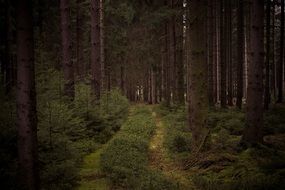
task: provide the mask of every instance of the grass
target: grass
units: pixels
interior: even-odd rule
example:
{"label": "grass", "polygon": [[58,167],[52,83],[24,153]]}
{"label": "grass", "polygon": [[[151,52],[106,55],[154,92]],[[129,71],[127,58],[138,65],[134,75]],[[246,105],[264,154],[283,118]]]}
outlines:
{"label": "grass", "polygon": [[88,155],[84,158],[80,173],[79,175],[80,175],[81,180],[79,184],[78,190],[106,190],[110,189],[110,183],[109,179],[104,176],[104,174],[101,169],[100,158],[102,152],[104,148],[104,146],[103,146],[95,152]]}

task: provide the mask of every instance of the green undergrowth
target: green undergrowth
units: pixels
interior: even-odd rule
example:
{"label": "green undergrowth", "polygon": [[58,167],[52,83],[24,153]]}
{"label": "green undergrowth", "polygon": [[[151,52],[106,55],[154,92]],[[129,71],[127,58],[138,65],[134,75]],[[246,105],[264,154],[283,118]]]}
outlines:
{"label": "green undergrowth", "polygon": [[133,111],[127,122],[122,126],[121,130],[111,141],[103,151],[101,158],[101,165],[103,170],[112,182],[114,189],[143,189],[147,190],[162,189],[173,189],[173,184],[165,179],[163,175],[157,172],[154,172],[148,169],[148,152],[150,140],[155,130],[155,122],[151,115],[150,109],[145,106],[137,106]]}
{"label": "green undergrowth", "polygon": [[185,107],[171,107],[157,106],[155,109],[160,115],[166,127],[165,145],[171,158],[179,162],[184,169],[192,175],[192,182],[197,190],[269,190],[267,189],[277,190],[285,189],[284,179],[285,179],[285,137],[284,133],[285,127],[285,111],[284,106],[276,106],[265,113],[264,121],[265,125],[264,130],[265,141],[264,145],[260,145],[243,150],[239,146],[240,140],[245,123],[245,113],[234,109],[222,110],[210,110],[208,120],[208,128],[210,132],[204,145],[204,149],[198,154],[194,155],[191,151],[191,132],[187,127],[186,112]]}

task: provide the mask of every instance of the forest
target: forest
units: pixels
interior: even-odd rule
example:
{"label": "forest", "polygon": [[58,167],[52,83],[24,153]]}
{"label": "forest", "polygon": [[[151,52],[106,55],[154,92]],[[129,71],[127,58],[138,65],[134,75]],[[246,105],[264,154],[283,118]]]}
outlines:
{"label": "forest", "polygon": [[0,0],[0,188],[4,190],[285,190],[285,101],[284,0]]}

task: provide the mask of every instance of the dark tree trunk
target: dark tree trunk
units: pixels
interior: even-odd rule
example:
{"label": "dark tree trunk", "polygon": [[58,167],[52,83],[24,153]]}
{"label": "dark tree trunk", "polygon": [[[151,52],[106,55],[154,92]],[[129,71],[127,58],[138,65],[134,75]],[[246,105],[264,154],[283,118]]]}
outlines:
{"label": "dark tree trunk", "polygon": [[70,9],[69,0],[60,0],[61,23],[61,27],[62,47],[62,64],[64,76],[65,83],[64,86],[64,95],[65,95],[71,99],[74,99],[74,71],[71,54],[72,54],[71,30],[70,21]]}
{"label": "dark tree trunk", "polygon": [[228,91],[227,102],[229,106],[233,106],[233,82],[232,77],[233,73],[232,55],[232,2],[231,0],[227,0],[227,20],[226,26],[227,28],[227,60],[226,58],[227,62],[228,80]]}
{"label": "dark tree trunk", "polygon": [[99,0],[91,0],[91,46],[91,63],[92,83],[92,90],[95,96],[95,99],[98,100],[100,99],[101,89],[101,83],[102,85],[101,78],[101,72],[100,53],[101,53],[100,46],[100,4]]}
{"label": "dark tree trunk", "polygon": [[281,0],[281,20],[280,37],[280,51],[279,62],[279,66],[277,72],[278,70],[278,97],[277,102],[279,103],[283,102],[283,76],[284,52],[284,0]]}
{"label": "dark tree trunk", "polygon": [[244,24],[245,20],[244,15],[244,0],[239,0],[238,11],[238,16],[237,33],[238,37],[237,42],[238,42],[237,49],[237,91],[237,106],[240,110],[242,108],[243,90],[243,75],[245,56],[245,50],[244,52],[245,46],[245,35]]}
{"label": "dark tree trunk", "polygon": [[272,95],[274,98],[275,101],[276,97],[276,70],[275,53],[275,0],[273,0],[272,4],[272,28],[272,48],[271,55],[272,59],[271,68],[271,89]]}
{"label": "dark tree trunk", "polygon": [[18,137],[18,157],[20,187],[25,190],[38,190],[39,188],[38,159],[37,152],[37,124],[36,101],[35,81],[34,60],[33,28],[32,9],[32,2],[29,0],[19,0],[17,3],[17,57],[18,61],[17,74],[17,115]]}
{"label": "dark tree trunk", "polygon": [[[185,92],[184,85],[184,72],[183,45],[183,30],[184,26],[183,21],[183,15],[178,15],[176,18],[176,37],[177,35],[176,42],[177,51],[176,55],[177,59],[176,64],[177,64],[176,69],[176,74],[177,74],[175,78],[176,82],[176,102],[179,104],[183,104],[185,103],[184,98],[184,90]],[[177,4],[177,9],[179,10],[183,10],[183,0],[179,0]]]}
{"label": "dark tree trunk", "polygon": [[246,119],[246,127],[243,134],[242,139],[242,143],[248,146],[262,141],[263,115],[263,81],[264,51],[264,0],[251,0],[251,4],[250,11],[251,15],[250,18],[250,32],[249,51],[248,80],[247,100]]}
{"label": "dark tree trunk", "polygon": [[208,13],[207,20],[207,30],[208,36],[207,34],[208,48],[207,46],[208,52],[208,94],[209,104],[210,106],[214,106],[214,90],[213,86],[214,80],[213,76],[214,70],[213,72],[214,64],[213,48],[214,44],[214,11],[213,2],[212,0],[208,0],[207,15]]}
{"label": "dark tree trunk", "polygon": [[189,25],[187,25],[192,27],[189,31],[189,42],[191,42],[189,45],[189,52],[186,53],[190,56],[188,64],[188,70],[187,70],[189,79],[188,80],[188,107],[188,116],[189,126],[192,132],[193,142],[193,146],[194,150],[199,150],[199,148],[202,144],[204,139],[207,134],[206,129],[208,110],[208,101],[207,94],[208,96],[207,81],[208,77],[207,70],[208,72],[207,63],[207,55],[205,33],[206,15],[207,5],[205,0],[191,0],[189,7]]}
{"label": "dark tree trunk", "polygon": [[264,101],[264,106],[265,110],[268,110],[270,102],[270,42],[270,32],[271,30],[270,25],[271,7],[271,2],[272,1],[268,0],[266,2],[266,54],[265,71],[265,84]]}
{"label": "dark tree trunk", "polygon": [[83,23],[84,18],[83,15],[83,11],[81,7],[81,4],[82,0],[76,0],[76,57],[77,57],[75,69],[76,71],[76,75],[80,78],[82,78],[84,73],[84,71],[83,71],[85,67],[84,62],[84,49],[83,45],[84,37]]}
{"label": "dark tree trunk", "polygon": [[226,24],[225,19],[226,21],[225,10],[225,0],[221,0],[220,11],[221,11],[220,16],[220,82],[221,80],[220,89],[221,103],[221,107],[224,108],[226,107],[227,97],[226,92],[227,72],[226,74],[227,69],[226,56],[226,35],[227,33],[225,29],[226,29]]}

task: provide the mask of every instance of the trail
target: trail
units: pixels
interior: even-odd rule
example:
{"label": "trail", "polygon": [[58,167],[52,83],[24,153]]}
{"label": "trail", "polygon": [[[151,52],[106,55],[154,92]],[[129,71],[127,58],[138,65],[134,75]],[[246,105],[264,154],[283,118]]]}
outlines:
{"label": "trail", "polygon": [[108,180],[101,171],[100,166],[100,156],[105,146],[104,145],[99,149],[95,151],[95,152],[88,155],[84,158],[83,163],[81,167],[80,176],[81,180],[79,184],[78,190],[106,190],[110,189],[109,184],[110,184]]}
{"label": "trail", "polygon": [[171,159],[168,155],[167,150],[164,146],[164,140],[166,133],[166,128],[157,113],[152,110],[152,115],[155,120],[157,128],[150,142],[150,146],[149,167],[154,170],[158,170],[162,172],[162,174],[168,178],[168,179],[177,183],[179,187],[179,189],[187,189],[191,188],[191,176],[185,171],[180,168],[177,163]]}

